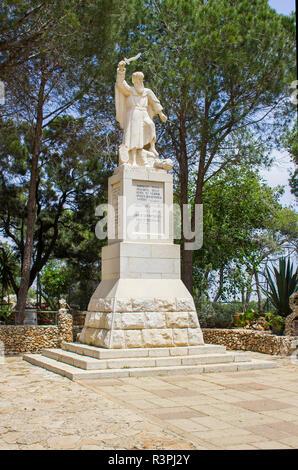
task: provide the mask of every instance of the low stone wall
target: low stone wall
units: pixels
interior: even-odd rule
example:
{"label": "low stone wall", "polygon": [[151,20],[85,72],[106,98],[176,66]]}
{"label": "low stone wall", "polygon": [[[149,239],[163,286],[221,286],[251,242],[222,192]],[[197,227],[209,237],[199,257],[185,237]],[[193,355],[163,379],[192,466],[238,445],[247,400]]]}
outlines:
{"label": "low stone wall", "polygon": [[296,340],[298,340],[298,337],[292,337],[278,336],[260,331],[240,329],[224,329],[206,328],[202,330],[205,343],[218,344],[226,346],[229,350],[242,350],[251,351],[275,355],[291,355],[295,348],[292,343]]}
{"label": "low stone wall", "polygon": [[70,312],[72,316],[73,320],[73,337],[72,341],[76,342],[78,334],[81,333],[82,330],[84,326],[87,311],[80,311],[80,306],[70,305]]}
{"label": "low stone wall", "polygon": [[48,326],[14,325],[0,326],[0,342],[2,342],[4,347],[4,352],[6,355],[15,354],[19,354],[27,352],[34,353],[40,352],[43,348],[59,348],[62,341],[73,341],[73,330],[72,317],[66,309],[60,309],[58,315],[58,322],[57,326]]}

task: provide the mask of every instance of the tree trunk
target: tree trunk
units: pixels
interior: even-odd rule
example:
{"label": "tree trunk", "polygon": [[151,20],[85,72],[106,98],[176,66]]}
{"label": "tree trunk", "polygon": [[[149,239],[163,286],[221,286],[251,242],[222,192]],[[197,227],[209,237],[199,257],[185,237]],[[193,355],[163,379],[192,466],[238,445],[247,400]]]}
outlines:
{"label": "tree trunk", "polygon": [[247,310],[251,295],[252,288],[251,284],[252,282],[252,278],[253,274],[251,273],[250,273],[248,278],[247,289],[245,299],[245,311]]}
{"label": "tree trunk", "polygon": [[219,286],[216,294],[213,300],[214,303],[217,302],[220,297],[222,293],[223,286],[223,282],[224,276],[223,278],[224,271],[224,267],[222,266],[220,267],[219,276]]}
{"label": "tree trunk", "polygon": [[243,286],[241,289],[241,304],[242,312],[245,311],[245,290]]}
{"label": "tree trunk", "polygon": [[185,285],[191,294],[192,294],[193,286],[192,271],[193,263],[193,251],[191,250],[187,250],[183,249],[183,253],[182,272],[182,279]]}
{"label": "tree trunk", "polygon": [[36,194],[38,171],[38,162],[41,143],[43,116],[43,104],[46,79],[44,73],[42,73],[38,96],[36,125],[34,135],[34,142],[31,166],[31,174],[29,190],[29,195],[27,209],[27,224],[26,239],[22,266],[21,279],[18,295],[18,299],[16,307],[16,324],[23,324],[24,318],[24,313],[30,280],[30,271],[32,259],[34,239],[34,232],[36,216]]}
{"label": "tree trunk", "polygon": [[258,300],[258,311],[259,313],[263,313],[263,310],[262,299],[260,286],[258,274],[256,270],[255,269],[254,274],[256,284],[256,288]]}
{"label": "tree trunk", "polygon": [[184,225],[185,223],[183,215],[183,207],[188,204],[188,179],[189,175],[186,141],[185,116],[184,117],[185,112],[181,108],[179,116],[180,126],[179,132],[180,142],[179,174],[180,186],[180,204],[182,220],[182,265],[181,274],[182,280],[189,291],[192,295],[193,279],[192,281],[193,250],[185,250],[185,244],[190,241],[184,237]]}

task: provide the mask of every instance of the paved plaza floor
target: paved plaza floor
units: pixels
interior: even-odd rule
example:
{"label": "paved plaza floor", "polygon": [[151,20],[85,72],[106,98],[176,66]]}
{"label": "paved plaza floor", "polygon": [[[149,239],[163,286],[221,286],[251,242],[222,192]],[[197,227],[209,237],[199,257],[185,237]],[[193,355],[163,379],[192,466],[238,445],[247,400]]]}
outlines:
{"label": "paved plaza floor", "polygon": [[[211,373],[188,375],[89,380],[74,382],[32,365],[18,358],[7,358],[0,366],[0,450],[17,449],[134,449],[253,449],[298,449],[298,365],[291,362],[289,358],[273,358],[278,362],[279,368],[252,371]],[[271,360],[273,356],[251,353],[252,357]]]}

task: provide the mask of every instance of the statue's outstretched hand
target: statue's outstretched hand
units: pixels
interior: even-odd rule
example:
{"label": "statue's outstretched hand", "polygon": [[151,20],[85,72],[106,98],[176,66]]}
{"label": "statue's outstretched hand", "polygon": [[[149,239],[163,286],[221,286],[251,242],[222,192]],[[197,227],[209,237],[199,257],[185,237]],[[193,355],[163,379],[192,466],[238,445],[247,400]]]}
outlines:
{"label": "statue's outstretched hand", "polygon": [[167,116],[163,113],[161,113],[159,114],[161,121],[165,123],[167,120]]}
{"label": "statue's outstretched hand", "polygon": [[125,68],[126,62],[123,60],[118,63],[118,67],[122,72]]}

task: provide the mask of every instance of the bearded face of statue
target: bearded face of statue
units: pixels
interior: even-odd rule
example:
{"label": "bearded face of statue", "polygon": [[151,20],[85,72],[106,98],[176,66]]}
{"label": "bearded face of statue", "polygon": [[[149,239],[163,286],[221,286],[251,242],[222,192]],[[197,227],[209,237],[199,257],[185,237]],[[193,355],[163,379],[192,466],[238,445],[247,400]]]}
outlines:
{"label": "bearded face of statue", "polygon": [[142,94],[144,91],[144,87],[143,78],[140,76],[132,76],[132,80],[134,87],[138,94]]}

